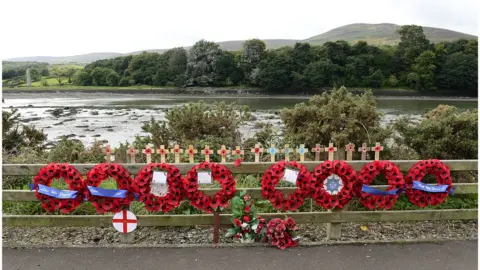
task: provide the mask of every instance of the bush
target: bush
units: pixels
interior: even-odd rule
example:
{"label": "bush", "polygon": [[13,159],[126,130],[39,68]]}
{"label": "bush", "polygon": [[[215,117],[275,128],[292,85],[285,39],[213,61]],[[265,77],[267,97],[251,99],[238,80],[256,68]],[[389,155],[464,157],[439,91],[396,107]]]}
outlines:
{"label": "bush", "polygon": [[43,149],[43,144],[46,140],[47,136],[42,130],[38,130],[33,126],[22,125],[18,123],[20,116],[17,109],[13,109],[10,111],[2,111],[2,141],[3,151],[8,154],[17,154],[21,152],[23,148],[31,148],[40,151]]}
{"label": "bush", "polygon": [[297,145],[304,143],[310,148],[318,143],[326,146],[330,141],[337,146],[342,148],[350,142],[358,146],[365,142],[372,144],[375,142],[379,142],[383,143],[391,134],[390,130],[381,128],[380,125],[381,115],[377,110],[375,101],[371,91],[367,91],[363,96],[355,96],[349,92],[344,86],[339,89],[334,90],[330,93],[325,92],[321,95],[315,95],[306,103],[300,103],[291,109],[283,109],[281,112],[281,117],[285,124],[285,133],[286,141]]}
{"label": "bush", "polygon": [[396,138],[397,143],[409,146],[424,159],[434,158],[443,159],[477,159],[478,133],[478,117],[477,110],[468,110],[460,113],[454,106],[440,105],[437,108],[427,113],[424,120],[419,123],[412,121],[407,117],[402,118],[396,121],[394,125],[400,136]]}

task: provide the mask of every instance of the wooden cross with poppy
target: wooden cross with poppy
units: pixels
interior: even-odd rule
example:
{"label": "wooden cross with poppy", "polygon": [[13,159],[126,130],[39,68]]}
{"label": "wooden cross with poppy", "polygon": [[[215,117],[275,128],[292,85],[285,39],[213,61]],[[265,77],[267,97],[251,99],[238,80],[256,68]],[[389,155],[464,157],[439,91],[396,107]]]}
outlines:
{"label": "wooden cross with poppy", "polygon": [[221,157],[221,163],[225,163],[226,161],[226,157],[228,153],[229,155],[230,151],[231,150],[226,149],[225,145],[221,145],[221,149],[217,150],[217,155],[218,153]]}
{"label": "wooden cross with poppy", "polygon": [[329,143],[329,146],[326,148],[325,149],[326,152],[328,152],[328,160],[333,161],[334,159],[334,154],[337,150],[336,146],[335,148],[333,144],[334,143]]}
{"label": "wooden cross with poppy", "polygon": [[175,157],[175,163],[180,163],[180,153],[183,153],[183,149],[179,148],[179,145],[174,145],[174,148],[170,150],[170,153],[174,153]]}
{"label": "wooden cross with poppy", "polygon": [[156,153],[160,155],[161,161],[161,163],[165,163],[165,158],[167,153],[168,155],[169,151],[167,148],[166,150],[164,145],[160,145],[160,148],[156,150]]}
{"label": "wooden cross with poppy", "polygon": [[259,162],[260,153],[262,153],[264,149],[260,147],[260,144],[258,143],[254,145],[256,146],[255,147],[251,149],[251,152],[255,154],[255,162]]}
{"label": "wooden cross with poppy", "polygon": [[198,150],[193,148],[193,145],[189,145],[187,151],[187,152],[189,156],[189,163],[194,163],[194,156],[198,151]]}
{"label": "wooden cross with poppy", "polygon": [[270,158],[271,156],[271,162],[274,163],[275,161],[275,156],[277,152],[277,150],[272,142],[270,149],[269,147]]}
{"label": "wooden cross with poppy", "polygon": [[289,159],[289,158],[291,151],[290,147],[289,149],[289,144],[285,144],[284,147],[285,148],[281,150],[282,154],[283,152],[285,156],[285,161],[287,161],[288,163]]}
{"label": "wooden cross with poppy", "polygon": [[205,154],[205,160],[206,162],[210,162],[209,157],[211,154],[210,150],[208,145],[207,144],[203,150],[201,150],[201,152],[204,156]]}
{"label": "wooden cross with poppy", "polygon": [[242,150],[240,146],[236,146],[235,150],[232,151],[232,154],[236,155],[234,156],[239,156],[240,159],[243,154],[244,156],[244,150]]}
{"label": "wooden cross with poppy", "polygon": [[297,153],[299,153],[300,157],[300,162],[303,162],[304,160],[304,156],[307,151],[308,153],[308,149],[304,147],[306,146],[304,144],[300,144],[299,148],[296,149]]}
{"label": "wooden cross with poppy", "polygon": [[352,143],[350,143],[345,146],[345,149],[347,153],[347,161],[352,161],[353,157],[353,151],[355,151],[355,145]]}
{"label": "wooden cross with poppy", "polygon": [[152,151],[151,146],[152,148],[151,144],[147,144],[146,148],[142,150],[142,153],[146,155],[146,160],[147,164],[151,163],[151,157]]}
{"label": "wooden cross with poppy", "polygon": [[315,161],[320,161],[320,153],[324,151],[324,147],[323,149],[320,144],[316,144],[315,148],[312,148],[311,151],[315,153]]}
{"label": "wooden cross with poppy", "polygon": [[380,160],[380,151],[384,150],[384,148],[385,147],[381,146],[379,142],[376,142],[375,146],[371,148],[371,150],[375,151],[375,159],[376,161]]}
{"label": "wooden cross with poppy", "polygon": [[109,144],[107,144],[104,151],[107,164],[108,163],[112,162],[111,161],[111,154],[115,152],[114,151],[113,148],[112,150]]}
{"label": "wooden cross with poppy", "polygon": [[370,148],[366,146],[368,145],[366,143],[362,143],[362,146],[358,148],[358,152],[361,152],[361,160],[366,160],[367,156],[367,152],[371,149]]}
{"label": "wooden cross with poppy", "polygon": [[127,155],[131,156],[130,157],[130,163],[136,163],[135,156],[139,151],[134,148],[134,146],[130,146],[128,150],[126,150]]}

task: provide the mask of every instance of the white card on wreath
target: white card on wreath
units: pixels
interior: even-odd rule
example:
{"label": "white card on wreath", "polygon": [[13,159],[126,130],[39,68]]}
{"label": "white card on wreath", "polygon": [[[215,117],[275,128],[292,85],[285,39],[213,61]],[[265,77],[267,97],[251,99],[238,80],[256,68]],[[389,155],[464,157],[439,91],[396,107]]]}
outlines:
{"label": "white card on wreath", "polygon": [[211,184],[212,182],[211,172],[209,171],[198,171],[197,174],[198,183],[201,184]]}
{"label": "white card on wreath", "polygon": [[167,182],[167,171],[154,171],[153,174],[152,183],[159,184],[166,184]]}
{"label": "white card on wreath", "polygon": [[293,170],[286,168],[282,180],[295,184],[298,177],[299,171],[295,170]]}

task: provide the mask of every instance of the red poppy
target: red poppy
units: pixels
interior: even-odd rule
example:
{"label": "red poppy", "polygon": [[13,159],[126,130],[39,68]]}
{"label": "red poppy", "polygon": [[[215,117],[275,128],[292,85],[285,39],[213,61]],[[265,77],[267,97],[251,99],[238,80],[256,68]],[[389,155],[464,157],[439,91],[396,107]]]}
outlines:
{"label": "red poppy", "polygon": [[239,158],[235,160],[234,166],[237,167],[241,165],[242,161],[242,160],[243,159]]}
{"label": "red poppy", "polygon": [[243,217],[243,221],[247,222],[247,223],[251,221],[251,220],[250,216],[246,215]]}

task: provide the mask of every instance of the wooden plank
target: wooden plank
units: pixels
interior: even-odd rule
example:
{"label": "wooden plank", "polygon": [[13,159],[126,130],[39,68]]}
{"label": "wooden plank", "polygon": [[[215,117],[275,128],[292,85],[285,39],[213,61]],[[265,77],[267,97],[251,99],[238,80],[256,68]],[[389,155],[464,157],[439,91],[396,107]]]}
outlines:
{"label": "wooden plank", "polygon": [[[34,175],[43,167],[47,164],[2,164],[2,175],[6,176],[11,175]],[[241,166],[236,167],[232,162],[222,164],[234,173],[263,173],[274,163],[268,162],[242,162]],[[442,160],[442,162],[448,166],[451,171],[478,171],[478,160]],[[392,160],[393,163],[397,164],[402,171],[407,171],[418,161],[412,160]],[[137,163],[135,164],[121,164],[132,174],[138,174],[140,169],[148,164]],[[364,166],[372,161],[356,161],[347,161],[357,172]],[[74,166],[83,174],[87,173],[95,164],[71,164]],[[172,164],[180,170],[182,174],[186,174],[193,166],[193,164],[183,163],[178,164]],[[310,161],[305,162],[299,162],[307,168],[308,170],[313,171],[314,167],[320,164],[320,162]]]}
{"label": "wooden plank", "polygon": [[[276,217],[283,218],[287,215],[295,219],[297,224],[313,223],[346,222],[387,222],[410,221],[441,220],[477,220],[478,209],[450,209],[448,210],[420,210],[398,211],[389,211],[323,212],[267,213],[260,213],[258,214],[267,219]],[[24,227],[111,227],[112,215],[81,215],[77,216],[69,215],[44,215],[40,216],[24,215],[2,215],[3,226]],[[201,214],[197,215],[137,215],[139,226],[184,226],[207,225],[213,225],[213,214]],[[220,225],[230,225],[230,214],[220,214]]]}
{"label": "wooden plank", "polygon": [[[24,190],[2,190],[3,201],[37,201],[34,191]],[[455,189],[454,194],[476,194],[478,191],[478,183],[454,183],[453,186]],[[241,191],[246,190],[250,194],[252,198],[257,199],[262,199],[261,188],[238,188],[236,195],[239,195]],[[296,188],[285,187],[283,188],[276,188],[285,194],[288,195],[294,192]],[[203,189],[200,189],[208,195],[212,195],[218,191],[218,188],[207,188]],[[386,191],[387,185],[375,185],[371,187]]]}

